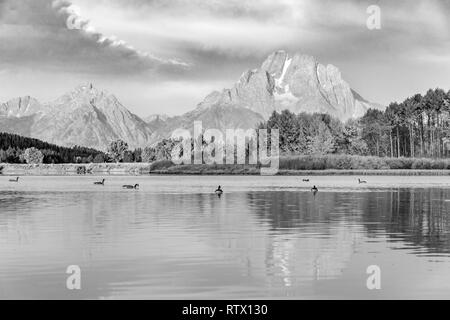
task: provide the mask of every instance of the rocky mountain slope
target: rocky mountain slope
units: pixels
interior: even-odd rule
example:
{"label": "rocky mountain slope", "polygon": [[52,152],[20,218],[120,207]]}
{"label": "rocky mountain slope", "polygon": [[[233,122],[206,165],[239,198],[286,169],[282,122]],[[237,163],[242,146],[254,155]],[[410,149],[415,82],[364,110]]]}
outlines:
{"label": "rocky mountain slope", "polygon": [[170,118],[164,115],[156,115],[148,117],[146,122],[128,110],[114,96],[89,84],[80,86],[51,103],[42,104],[30,97],[17,98],[0,105],[0,131],[35,138],[54,144],[65,146],[83,146],[105,151],[111,141],[121,139],[127,142],[130,148],[144,147],[155,144],[164,138],[169,138],[174,130],[182,128],[192,131],[195,121],[202,121],[204,128],[216,128],[222,130],[238,128],[246,129],[254,127],[264,119],[258,114],[248,109],[233,106],[229,107],[213,106],[206,108],[199,108],[180,116]]}
{"label": "rocky mountain slope", "polygon": [[213,106],[232,106],[246,108],[260,114],[267,119],[273,111],[280,111],[286,108],[295,113],[305,112],[312,113],[328,113],[344,121],[362,116],[370,108],[380,108],[380,106],[366,101],[350,87],[348,83],[343,80],[339,69],[332,65],[323,65],[317,62],[313,57],[300,54],[290,55],[284,51],[277,51],[269,56],[263,63],[260,68],[246,71],[232,88],[210,94],[200,105],[203,109]]}
{"label": "rocky mountain slope", "polygon": [[[194,122],[197,121],[201,121],[203,129],[219,129],[225,134],[227,129],[246,129],[256,128],[258,124],[264,120],[261,115],[248,109],[234,106],[225,106],[216,105],[205,108],[200,106],[194,110],[180,116],[172,117],[167,119],[156,127],[151,139],[151,144],[157,143],[159,141],[164,138],[169,138],[174,131],[178,129],[188,129],[193,136]],[[151,122],[152,127],[154,127],[154,122]]]}
{"label": "rocky mountain slope", "polygon": [[176,128],[192,129],[194,120],[202,120],[204,128],[217,128],[221,130],[241,128],[246,129],[253,128],[264,119],[268,119],[273,112],[288,109],[295,113],[305,112],[312,113],[328,113],[344,121],[364,115],[369,108],[382,108],[378,105],[367,101],[357,93],[342,79],[340,71],[332,65],[325,66],[317,62],[313,57],[297,54],[291,57],[285,51],[276,51],[265,60],[260,68],[246,71],[232,88],[221,91],[215,91],[210,94],[199,104],[195,110],[174,118],[167,118],[159,116],[153,116],[149,118],[149,123],[155,130],[151,140],[154,142],[164,137],[168,137]]}
{"label": "rocky mountain slope", "polygon": [[43,106],[35,99],[29,96],[21,97],[13,99],[7,102],[0,105],[0,114],[1,116],[13,118],[13,117],[20,118],[26,117],[28,116],[32,116],[43,111]]}
{"label": "rocky mountain slope", "polygon": [[152,132],[150,126],[140,118],[129,111],[119,102],[115,96],[99,90],[90,85],[83,85],[53,102],[41,105],[35,99],[29,98],[14,99],[0,106],[0,123],[2,131],[13,133],[40,139],[50,143],[66,146],[79,145],[104,150],[112,140],[121,139],[125,141],[133,148],[146,145],[150,139]]}
{"label": "rocky mountain slope", "polygon": [[274,111],[288,109],[295,113],[305,112],[314,113],[328,113],[344,121],[364,115],[368,108],[382,108],[367,101],[352,89],[342,78],[340,71],[335,66],[319,64],[313,57],[297,54],[291,56],[283,51],[277,51],[269,56],[262,64],[260,68],[246,71],[232,88],[213,92],[206,97],[194,110],[179,116],[152,115],[144,121],[124,107],[115,96],[96,88],[91,84],[82,85],[51,103],[42,104],[31,97],[20,97],[0,105],[0,131],[18,134],[43,140],[47,142],[64,146],[72,146],[77,145],[104,150],[111,141],[121,139],[127,142],[131,148],[143,147],[154,144],[164,138],[170,137],[173,131],[181,128],[193,131],[194,121],[202,121],[204,129],[213,128],[224,131],[228,129],[247,129],[254,128]]}

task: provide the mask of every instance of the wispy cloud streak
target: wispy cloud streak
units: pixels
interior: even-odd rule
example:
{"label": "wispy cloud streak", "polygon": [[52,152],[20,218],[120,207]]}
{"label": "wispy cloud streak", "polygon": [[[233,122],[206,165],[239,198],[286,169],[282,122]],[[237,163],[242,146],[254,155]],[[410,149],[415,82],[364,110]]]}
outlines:
{"label": "wispy cloud streak", "polygon": [[157,72],[177,73],[189,68],[189,64],[174,58],[163,58],[136,48],[124,41],[98,31],[87,19],[83,18],[78,7],[68,0],[23,0],[19,2],[12,0],[5,0],[0,3],[0,53],[3,58],[0,64],[7,63],[23,67],[29,66],[43,68],[64,68],[69,71],[119,73],[131,73],[149,70]]}

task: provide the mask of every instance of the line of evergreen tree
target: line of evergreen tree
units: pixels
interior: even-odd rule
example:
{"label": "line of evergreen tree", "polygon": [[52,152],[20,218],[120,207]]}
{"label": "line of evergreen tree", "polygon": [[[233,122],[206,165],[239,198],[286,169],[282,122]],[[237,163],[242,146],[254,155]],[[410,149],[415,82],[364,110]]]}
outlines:
{"label": "line of evergreen tree", "polygon": [[442,158],[450,156],[450,93],[438,88],[434,90],[429,90],[424,96],[417,94],[404,100],[400,103],[391,103],[384,111],[371,109],[360,119],[343,122],[326,114],[295,114],[287,110],[273,113],[268,121],[262,123],[258,128],[279,129],[280,135],[280,150],[285,154],[314,154],[318,155],[331,154],[367,155],[382,157]]}
{"label": "line of evergreen tree", "polygon": [[447,157],[450,150],[450,91],[446,92],[438,88],[433,90],[431,88],[425,95],[417,94],[408,98],[400,103],[391,103],[384,112],[376,110],[369,110],[366,114],[360,121],[361,126],[363,129],[363,138],[369,143],[371,154],[380,156],[403,157],[419,157],[440,158]]}
{"label": "line of evergreen tree", "polygon": [[25,137],[18,135],[0,132],[0,162],[13,163],[24,163],[23,154],[26,149],[33,147],[41,151],[44,156],[43,162],[52,164],[67,163],[77,163],[104,162],[107,157],[103,152],[93,149],[76,146],[71,148],[58,146],[36,139]]}

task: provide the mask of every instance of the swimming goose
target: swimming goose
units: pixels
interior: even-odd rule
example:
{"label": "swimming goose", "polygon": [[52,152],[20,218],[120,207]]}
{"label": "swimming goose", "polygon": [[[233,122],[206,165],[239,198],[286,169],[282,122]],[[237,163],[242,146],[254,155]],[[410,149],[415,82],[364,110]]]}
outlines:
{"label": "swimming goose", "polygon": [[94,181],[94,185],[104,185],[105,181],[105,179],[104,179],[100,182],[101,181],[95,182]]}
{"label": "swimming goose", "polygon": [[219,185],[217,189],[216,191],[215,189],[215,193],[219,195],[223,194],[223,191],[220,185]]}
{"label": "swimming goose", "polygon": [[19,182],[19,177],[16,177],[16,179],[10,179],[9,182]]}
{"label": "swimming goose", "polygon": [[362,180],[358,178],[359,185],[360,184],[364,184],[368,182],[363,180]]}
{"label": "swimming goose", "polygon": [[135,184],[134,186],[132,185],[123,185],[122,187],[125,189],[137,189],[139,188],[139,184]]}

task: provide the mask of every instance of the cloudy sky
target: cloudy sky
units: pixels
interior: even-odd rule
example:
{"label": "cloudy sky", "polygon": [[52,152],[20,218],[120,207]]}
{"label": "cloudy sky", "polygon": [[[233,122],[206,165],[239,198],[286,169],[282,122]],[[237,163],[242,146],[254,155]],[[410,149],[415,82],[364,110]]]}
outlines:
{"label": "cloudy sky", "polygon": [[[93,82],[95,86],[112,92],[131,110],[141,116],[157,113],[178,114],[192,109],[211,91],[231,86],[245,70],[259,66],[268,54],[279,49],[313,55],[322,63],[336,65],[353,88],[368,100],[385,104],[434,87],[450,88],[450,0],[444,0],[276,0],[4,0],[0,0],[0,102],[17,96],[31,95],[42,101],[50,101],[82,83]],[[365,26],[368,16],[367,9],[371,4],[381,7],[381,30],[370,30]]]}

